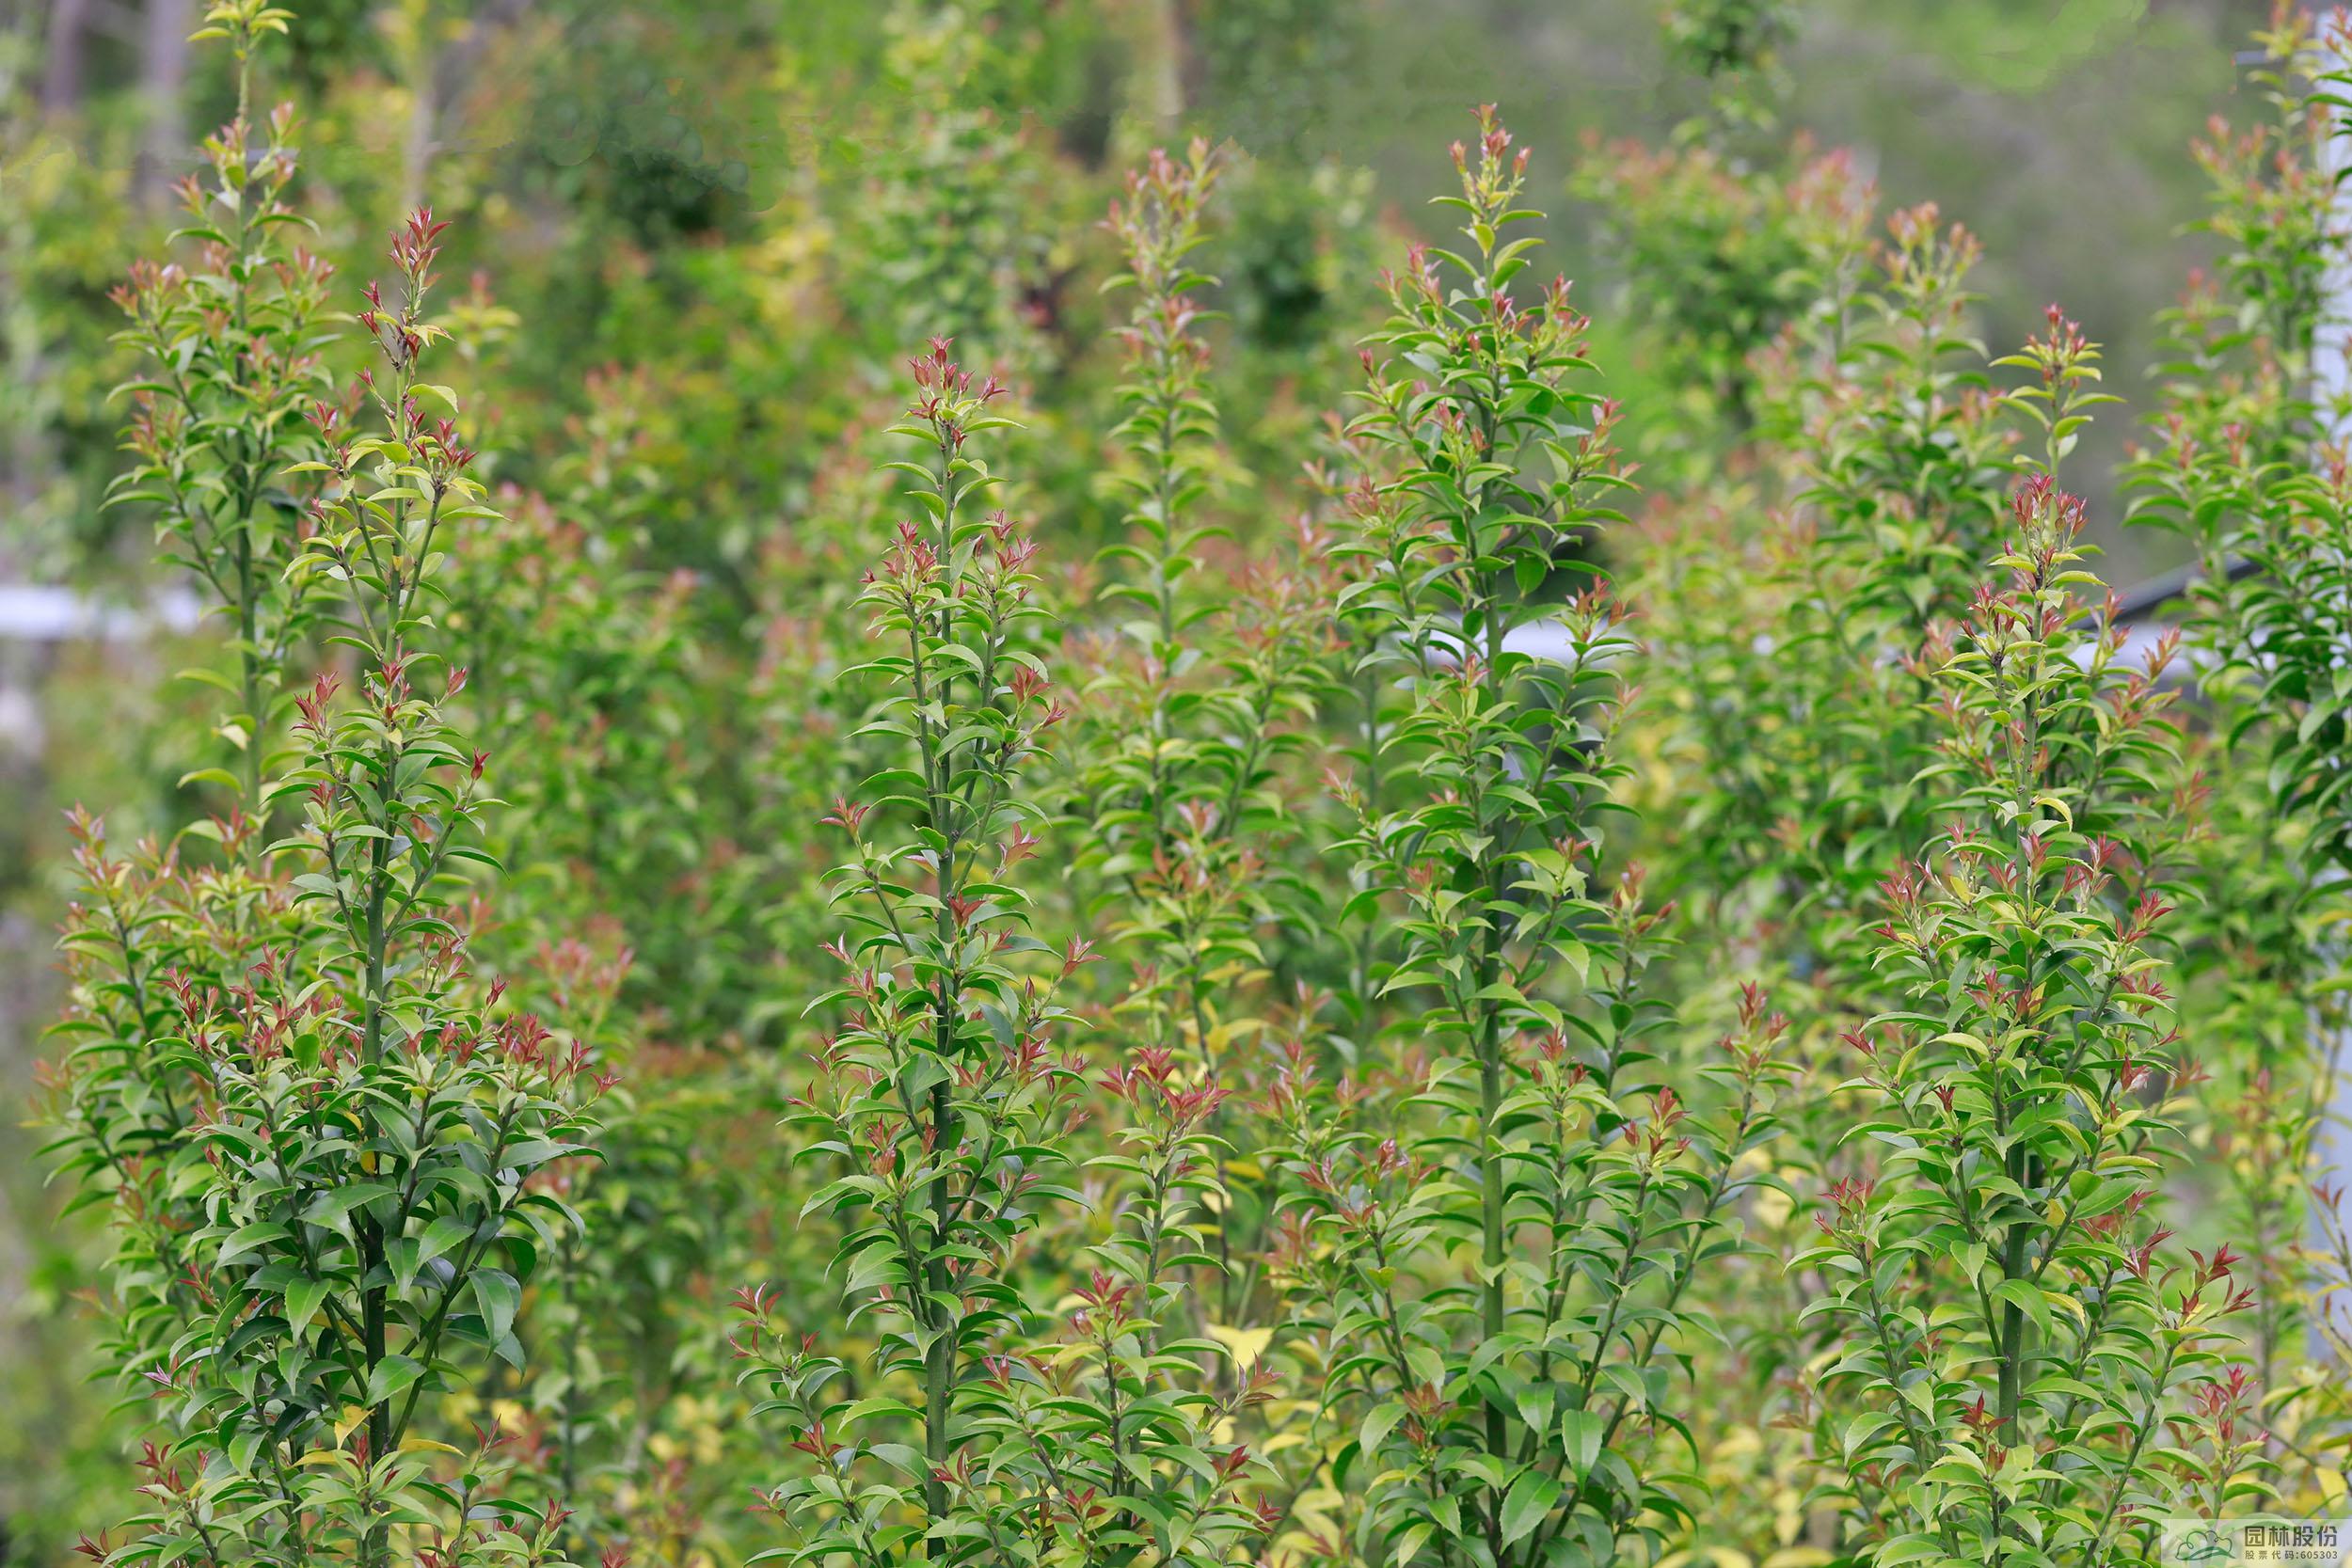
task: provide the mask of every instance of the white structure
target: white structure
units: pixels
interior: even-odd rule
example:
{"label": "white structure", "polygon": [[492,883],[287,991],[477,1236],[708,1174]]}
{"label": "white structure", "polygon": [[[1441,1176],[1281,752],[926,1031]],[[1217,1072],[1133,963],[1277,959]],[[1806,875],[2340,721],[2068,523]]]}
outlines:
{"label": "white structure", "polygon": [[[2330,438],[2340,442],[2352,438],[2352,183],[2344,178],[2351,153],[2342,123],[2325,143],[2324,165],[2336,181],[2331,186],[2329,262],[2324,279],[2324,306],[2312,356],[2312,401]],[[2327,1099],[2310,1156],[2313,1172],[2343,1186],[2352,1175],[2352,1034],[2341,1029],[2329,1036],[2314,1019],[2314,1048],[2326,1053],[2321,1077]],[[2331,9],[2319,23],[2324,73],[2344,71],[2352,55],[2352,17],[2341,8]]]}

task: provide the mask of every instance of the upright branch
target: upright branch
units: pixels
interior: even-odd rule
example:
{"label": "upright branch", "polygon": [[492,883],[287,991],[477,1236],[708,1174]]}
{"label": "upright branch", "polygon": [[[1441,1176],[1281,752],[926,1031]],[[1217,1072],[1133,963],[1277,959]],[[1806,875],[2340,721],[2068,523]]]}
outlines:
{"label": "upright branch", "polygon": [[2312,1459],[2337,1442],[2351,1418],[2334,1359],[2297,1355],[2314,1334],[2323,1345],[2346,1279],[2330,1230],[2342,1170],[2343,1049],[2352,996],[2344,986],[2352,840],[2352,693],[2343,652],[2352,641],[2352,476],[2343,396],[2324,369],[2352,325],[2329,306],[2331,270],[2342,265],[2339,167],[2347,76],[2341,47],[2302,7],[2280,6],[2255,41],[2249,123],[2212,120],[2193,150],[2209,186],[2203,228],[2217,255],[2162,317],[2157,404],[2126,474],[2136,500],[2130,521],[2175,533],[2192,553],[2192,572],[2164,613],[2183,626],[2183,663],[2204,716],[2188,760],[2208,797],[2208,833],[2194,869],[2208,894],[2178,932],[2185,992],[2204,1003],[2205,1033],[2237,1046],[2217,1061],[2208,1124],[2234,1234],[2243,1238],[2259,1282],[2253,1358],[2265,1385],[2282,1361],[2303,1387],[2265,1389],[2276,1447]]}
{"label": "upright branch", "polygon": [[2197,572],[2182,596],[2192,646],[2210,659],[2200,685],[2240,717],[2221,729],[2233,746],[2266,747],[2268,792],[2310,836],[2304,855],[2316,865],[2352,866],[2352,697],[2343,677],[2343,648],[2352,637],[2352,442],[2341,394],[2317,377],[2323,350],[2340,350],[2352,325],[2327,310],[2329,268],[2340,265],[2344,237],[2332,225],[2334,143],[2347,136],[2342,115],[2352,70],[2333,68],[2310,16],[2284,6],[2258,42],[2268,62],[2252,74],[2270,112],[2253,124],[2234,128],[2217,118],[2195,150],[2211,185],[2205,229],[2222,253],[2214,275],[2200,275],[2164,319],[2163,404],[2130,473],[2139,496],[2133,519],[2179,534],[2195,549]]}
{"label": "upright branch", "polygon": [[[312,620],[314,584],[302,549],[305,497],[286,467],[318,451],[318,436],[307,426],[328,382],[321,319],[332,268],[299,243],[310,222],[289,203],[297,166],[295,110],[281,103],[257,125],[249,114],[255,50],[264,36],[287,32],[291,13],[254,0],[221,0],[196,37],[227,40],[234,55],[238,115],[202,143],[202,166],[176,187],[187,221],[172,237],[185,260],[137,262],[112,295],[129,320],[119,338],[147,358],[149,369],[115,390],[133,401],[124,444],[135,459],[110,488],[108,503],[150,505],[157,511],[161,558],[194,574],[230,627],[230,673],[201,669],[191,675],[219,689],[234,705],[215,721],[224,759],[197,765],[182,782],[213,782],[233,792],[230,822],[262,814],[269,739],[282,736],[288,700],[284,666]],[[249,857],[260,844],[240,838]]]}
{"label": "upright branch", "polygon": [[1195,142],[1182,160],[1156,150],[1130,175],[1104,225],[1118,238],[1125,268],[1104,287],[1134,292],[1133,310],[1120,330],[1128,377],[1118,391],[1123,416],[1112,433],[1127,462],[1112,476],[1125,503],[1126,537],[1103,551],[1102,604],[1118,619],[1088,693],[1093,716],[1081,790],[1089,801],[1083,858],[1117,909],[1108,956],[1129,958],[1131,982],[1114,1007],[1125,1029],[1151,1045],[1179,1045],[1213,1077],[1220,1073],[1217,984],[1255,967],[1249,927],[1256,856],[1240,836],[1241,803],[1231,798],[1227,744],[1264,727],[1231,711],[1220,672],[1229,629],[1215,595],[1202,592],[1200,545],[1217,531],[1200,517],[1217,443],[1217,416],[1204,382],[1210,356],[1196,293],[1212,282],[1190,260],[1204,242],[1204,209],[1220,171],[1205,142]]}
{"label": "upright branch", "polygon": [[[1641,1073],[1663,1010],[1641,994],[1663,915],[1644,906],[1639,867],[1599,873],[1613,763],[1606,752],[1625,617],[1588,559],[1625,478],[1609,439],[1618,408],[1585,387],[1584,321],[1557,279],[1531,305],[1512,294],[1534,238],[1512,237],[1528,160],[1488,107],[1475,150],[1455,146],[1465,250],[1414,247],[1405,271],[1387,279],[1393,315],[1365,353],[1364,409],[1352,427],[1385,477],[1358,487],[1345,553],[1359,570],[1342,598],[1370,673],[1397,689],[1376,743],[1386,788],[1376,803],[1342,778],[1365,909],[1388,911],[1402,954],[1381,977],[1381,994],[1427,998],[1394,1028],[1438,1054],[1400,1059],[1389,1125],[1327,1135],[1300,1125],[1289,1219],[1306,1229],[1285,1268],[1304,1326],[1327,1341],[1326,1402],[1352,1412],[1371,1518],[1393,1560],[1534,1564],[1572,1546],[1597,1560],[1653,1527],[1660,1495],[1643,1478],[1659,1359],[1676,1354],[1656,1321],[1658,1298],[1678,1299],[1700,1259],[1725,1250],[1716,1227],[1737,1161],[1767,1132],[1771,1052],[1756,1053],[1724,1114],[1694,1117],[1683,1094]],[[1312,1101],[1279,1085],[1277,1110]]]}
{"label": "upright branch", "polygon": [[2096,400],[2096,351],[2053,309],[2048,334],[2005,363],[2037,374],[2016,396],[2045,429],[2044,451],[2011,495],[2010,536],[1960,626],[1932,628],[1923,659],[1938,673],[1949,821],[1920,864],[1906,863],[1884,882],[1877,961],[1912,999],[1847,1036],[1871,1111],[1846,1133],[1855,1166],[1826,1194],[1820,1243],[1793,1262],[1822,1281],[1814,1306],[1844,1337],[1829,1374],[1863,1538],[1902,1560],[1979,1563],[2035,1550],[2058,1560],[2105,1562],[2119,1540],[2147,1547],[2150,1515],[2185,1509],[2207,1463],[2183,1416],[2191,1393],[2211,1384],[2232,1333],[2220,1320],[2249,1305],[2228,1250],[2169,1263],[2153,1211],[2181,1155],[2154,1090],[2197,1080],[2170,1022],[2158,928],[2173,911],[2161,879],[2177,833],[2175,734],[2157,678],[2170,647],[2128,665],[2113,611],[2092,631],[2081,500],[2058,489],[2055,470]]}
{"label": "upright branch", "polygon": [[[919,456],[893,463],[914,510],[866,582],[875,656],[852,674],[882,681],[886,693],[860,734],[887,741],[898,755],[826,819],[850,838],[852,857],[834,873],[834,907],[850,930],[827,947],[848,973],[811,1010],[840,1008],[841,1027],[822,1038],[815,1091],[795,1112],[810,1155],[844,1167],[804,1205],[846,1223],[836,1259],[850,1321],[874,1320],[876,1371],[916,1396],[852,1402],[830,1393],[845,1364],[767,1331],[762,1294],[744,1296],[753,1329],[738,1342],[772,1395],[764,1409],[788,1412],[817,1466],[767,1495],[811,1551],[870,1563],[960,1559],[987,1539],[986,1526],[958,1501],[974,1460],[973,1377],[1024,1323],[1009,1265],[1045,1204],[1076,1199],[1051,1182],[1079,1069],[1055,1046],[1068,1017],[1056,990],[1091,954],[1076,939],[1043,964],[1014,869],[1040,850],[1040,810],[1022,786],[1045,736],[1066,716],[1035,647],[1035,544],[1002,512],[982,509],[997,479],[966,443],[1011,422],[991,410],[1006,388],[961,369],[941,339],[912,362],[916,398],[893,433],[916,443]],[[894,1440],[892,1418],[914,1426],[920,1450]],[[877,1483],[866,1460],[913,1480]]]}
{"label": "upright branch", "polygon": [[[214,394],[145,390],[135,446],[166,485],[168,548],[244,610],[234,641],[250,682],[266,683],[302,624],[329,626],[358,669],[355,690],[331,668],[297,696],[284,751],[266,752],[273,702],[249,703],[240,755],[288,761],[206,832],[233,860],[214,871],[149,846],[118,859],[95,820],[82,818],[84,893],[66,933],[76,987],[62,1035],[75,1043],[59,1077],[66,1170],[120,1216],[109,1287],[122,1306],[121,1361],[158,1396],[145,1513],[112,1558],[126,1562],[389,1562],[413,1544],[452,1562],[561,1560],[560,1504],[497,1494],[494,1432],[456,1468],[427,1393],[463,1387],[486,1357],[522,1363],[515,1323],[537,1259],[576,1218],[530,1178],[588,1145],[594,1101],[611,1084],[580,1042],[500,1005],[502,987],[475,977],[453,907],[497,869],[478,845],[486,757],[467,748],[450,706],[467,673],[443,662],[433,610],[444,559],[486,512],[451,390],[422,382],[419,364],[444,334],[423,315],[443,225],[421,211],[393,236],[394,302],[371,284],[358,319],[380,356],[350,402],[311,404],[313,458],[286,466],[290,339],[321,270],[279,267],[280,296],[252,294],[252,256],[221,261],[238,284],[199,311],[180,294],[212,286],[153,275],[134,306],[151,324],[186,306],[176,369],[223,359]],[[246,182],[242,151],[227,162],[225,208],[276,227],[282,178]],[[214,12],[240,50],[282,14],[233,4]],[[286,474],[314,487],[299,534],[273,521]],[[288,836],[263,843],[261,827],[292,816]]]}
{"label": "upright branch", "polygon": [[[1210,359],[1196,293],[1212,281],[1194,265],[1219,166],[1204,142],[1195,142],[1182,160],[1155,150],[1128,179],[1105,226],[1119,238],[1126,269],[1105,287],[1133,290],[1133,311],[1119,332],[1128,365],[1114,437],[1128,460],[1113,477],[1127,503],[1125,538],[1104,552],[1102,602],[1119,620],[1091,682],[1078,792],[1089,803],[1080,855],[1109,911],[1106,948],[1125,984],[1110,1006],[1124,1060],[1140,1052],[1168,1051],[1190,1086],[1212,1091],[1204,1132],[1218,1131],[1217,1104],[1247,1066],[1268,960],[1260,935],[1301,879],[1278,863],[1293,822],[1274,776],[1295,739],[1285,729],[1311,714],[1328,625],[1327,599],[1309,574],[1281,557],[1291,541],[1248,542],[1232,578],[1204,569],[1201,548],[1221,529],[1201,517],[1217,453],[1218,420],[1205,381]],[[1213,1298],[1191,1303],[1195,1327],[1232,1323],[1247,1314],[1251,1274],[1235,1257],[1250,1249],[1262,1204],[1232,1205],[1221,1154],[1206,1180],[1218,1193],[1208,1242],[1222,1275]],[[1302,539],[1295,551],[1304,561],[1316,546]]]}

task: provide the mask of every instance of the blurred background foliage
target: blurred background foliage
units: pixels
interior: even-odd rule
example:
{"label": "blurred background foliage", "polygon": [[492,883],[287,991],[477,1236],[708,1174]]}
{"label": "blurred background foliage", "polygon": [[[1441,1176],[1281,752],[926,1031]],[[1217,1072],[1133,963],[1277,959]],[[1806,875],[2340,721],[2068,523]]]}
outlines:
{"label": "blurred background foliage", "polygon": [[[1779,325],[1780,276],[1806,254],[1788,172],[1820,149],[1845,148],[1890,207],[1931,199],[1984,238],[1979,336],[2013,343],[2055,298],[2107,345],[2112,385],[2136,393],[2154,351],[2151,323],[2196,261],[2201,180],[2184,149],[2237,89],[2233,54],[2264,8],[2241,0],[1733,0],[1661,12],[1648,0],[313,0],[263,77],[306,115],[304,202],[355,287],[398,213],[422,199],[456,221],[444,275],[461,308],[486,465],[514,493],[515,535],[473,557],[458,617],[484,670],[515,646],[533,651],[482,699],[511,716],[498,741],[530,847],[512,955],[580,929],[637,951],[627,985],[644,1076],[700,1085],[645,1118],[603,1200],[628,1206],[630,1168],[709,1184],[714,1226],[772,1151],[773,1107],[700,1069],[771,1049],[817,895],[779,908],[758,883],[821,804],[829,667],[818,633],[849,593],[841,527],[866,503],[858,453],[911,343],[951,334],[965,360],[1003,365],[1025,404],[1021,499],[1065,562],[1087,561],[1119,515],[1097,483],[1117,365],[1096,286],[1112,268],[1097,222],[1121,170],[1148,147],[1200,133],[1231,149],[1216,241],[1217,403],[1264,415],[1230,434],[1228,490],[1295,491],[1295,458],[1339,398],[1377,265],[1413,230],[1468,104],[1504,105],[1552,211],[1550,262],[1579,279],[1636,450],[1662,473],[1702,467],[1740,424],[1744,356]],[[72,588],[70,626],[0,635],[0,1562],[52,1563],[121,1497],[119,1446],[85,1378],[85,1238],[44,1189],[29,1119],[59,905],[59,809],[75,799],[117,802],[118,837],[171,827],[195,807],[167,765],[205,705],[157,687],[205,642],[148,564],[147,518],[97,504],[116,463],[112,283],[170,227],[169,186],[232,93],[220,58],[190,51],[188,0],[10,0],[0,35],[0,590]],[[2083,463],[2115,581],[2159,569],[2097,478],[2123,454],[2125,420],[2103,425]],[[635,1440],[688,1456],[754,1440],[687,1400],[668,1400],[667,1426]],[[653,1226],[613,1264],[663,1290],[708,1246]],[[724,1383],[676,1365],[713,1352],[650,1332],[642,1365],[599,1375]],[[789,1250],[788,1225],[754,1214],[742,1245]]]}

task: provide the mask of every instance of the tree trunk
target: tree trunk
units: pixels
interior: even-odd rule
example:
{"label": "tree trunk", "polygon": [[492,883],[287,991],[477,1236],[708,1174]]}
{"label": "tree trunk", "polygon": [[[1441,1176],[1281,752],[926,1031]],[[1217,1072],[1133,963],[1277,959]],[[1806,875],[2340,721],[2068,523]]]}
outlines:
{"label": "tree trunk", "polygon": [[187,151],[184,94],[191,29],[188,0],[149,0],[142,51],[140,85],[143,108],[147,118],[146,132],[136,173],[136,191],[141,201],[151,209],[163,205]]}
{"label": "tree trunk", "polygon": [[84,36],[88,0],[53,0],[45,40],[46,57],[41,94],[41,107],[52,113],[67,113],[78,107],[83,92]]}

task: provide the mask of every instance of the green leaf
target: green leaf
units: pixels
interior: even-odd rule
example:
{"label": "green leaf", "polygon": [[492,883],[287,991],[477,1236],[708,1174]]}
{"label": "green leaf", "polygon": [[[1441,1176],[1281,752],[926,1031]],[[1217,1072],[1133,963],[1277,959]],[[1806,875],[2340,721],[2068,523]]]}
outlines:
{"label": "green leaf", "polygon": [[390,1354],[370,1370],[366,1401],[372,1406],[385,1404],[404,1392],[423,1374],[424,1366],[405,1354]]}
{"label": "green leaf", "polygon": [[305,1278],[289,1287],[285,1295],[285,1314],[291,1333],[300,1333],[316,1313],[329,1292],[330,1287],[327,1281],[312,1278]]}
{"label": "green leaf", "polygon": [[1590,1473],[1598,1457],[1607,1423],[1598,1411],[1580,1410],[1565,1411],[1562,1421],[1563,1440],[1572,1470],[1579,1476]]}
{"label": "green leaf", "polygon": [[288,1234],[286,1227],[273,1222],[258,1222],[242,1227],[230,1235],[215,1260],[215,1266],[225,1266],[238,1261],[266,1246],[271,1242],[284,1239]]}
{"label": "green leaf", "polygon": [[437,1259],[472,1236],[475,1227],[472,1222],[445,1214],[433,1221],[420,1239],[419,1263]]}
{"label": "green leaf", "polygon": [[484,1319],[488,1338],[494,1343],[503,1338],[510,1331],[521,1299],[520,1288],[514,1278],[502,1271],[487,1270],[474,1274],[469,1282],[471,1292]]}
{"label": "green leaf", "polygon": [[[1559,1498],[1562,1489],[1559,1481],[1532,1470],[1522,1473],[1513,1484],[1503,1503],[1500,1521],[1503,1544],[1508,1545],[1527,1536],[1544,1520]],[[1597,1447],[1597,1432],[1594,1440]]]}

